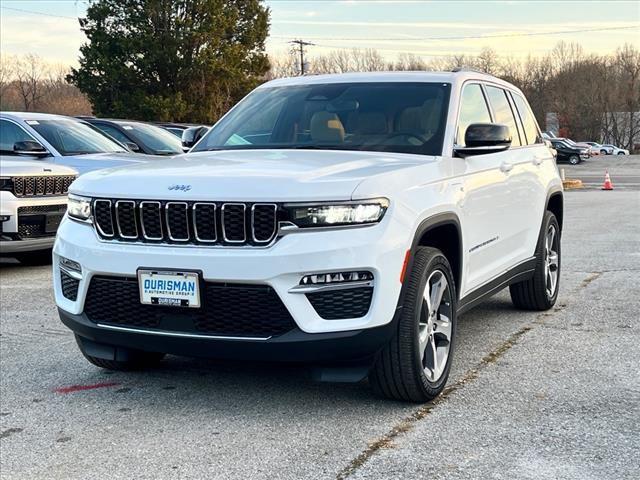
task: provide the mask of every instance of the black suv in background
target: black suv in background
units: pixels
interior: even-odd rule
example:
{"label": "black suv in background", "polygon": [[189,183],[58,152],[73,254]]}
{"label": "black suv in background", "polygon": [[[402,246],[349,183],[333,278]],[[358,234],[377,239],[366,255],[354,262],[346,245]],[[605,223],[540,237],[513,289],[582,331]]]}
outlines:
{"label": "black suv in background", "polygon": [[556,151],[557,155],[556,159],[558,163],[569,163],[573,165],[576,165],[580,163],[584,160],[588,160],[590,156],[588,149],[577,146],[573,146],[566,142],[565,139],[557,138],[551,138],[547,141],[551,142],[552,146]]}
{"label": "black suv in background", "polygon": [[185,153],[180,138],[171,133],[164,128],[142,122],[123,120],[118,120],[89,117],[81,117],[82,120],[92,125],[110,137],[125,145],[135,152],[156,155],[173,155]]}

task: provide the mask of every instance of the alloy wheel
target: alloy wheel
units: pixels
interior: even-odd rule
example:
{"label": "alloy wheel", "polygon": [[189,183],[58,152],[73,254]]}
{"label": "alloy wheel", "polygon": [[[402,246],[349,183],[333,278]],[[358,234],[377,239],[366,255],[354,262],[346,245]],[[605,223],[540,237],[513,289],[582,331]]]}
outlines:
{"label": "alloy wheel", "polygon": [[423,293],[419,324],[419,349],[422,366],[427,379],[431,382],[437,382],[444,373],[449,355],[451,346],[452,325],[451,320],[451,291],[445,274],[440,270],[435,270],[428,277]]}

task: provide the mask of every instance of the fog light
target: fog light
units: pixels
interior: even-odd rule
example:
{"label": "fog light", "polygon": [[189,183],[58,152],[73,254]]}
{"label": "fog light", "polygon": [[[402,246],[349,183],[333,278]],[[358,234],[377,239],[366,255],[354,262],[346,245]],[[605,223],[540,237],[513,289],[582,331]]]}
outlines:
{"label": "fog light", "polygon": [[321,274],[305,275],[300,282],[301,285],[311,285],[335,283],[344,283],[360,281],[370,281],[374,278],[372,272],[362,271],[352,271],[348,272],[336,272]]}
{"label": "fog light", "polygon": [[69,274],[73,277],[76,278],[76,275],[72,275],[70,274],[74,273],[78,274],[77,279],[81,279],[82,270],[81,266],[78,262],[68,259],[64,257],[60,257],[59,263],[62,270]]}

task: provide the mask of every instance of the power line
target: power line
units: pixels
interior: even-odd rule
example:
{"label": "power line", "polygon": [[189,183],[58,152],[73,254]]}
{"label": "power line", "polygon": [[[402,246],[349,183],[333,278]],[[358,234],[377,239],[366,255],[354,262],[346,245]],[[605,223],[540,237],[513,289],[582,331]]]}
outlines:
{"label": "power line", "polygon": [[288,43],[292,44],[297,46],[297,50],[299,51],[300,61],[300,74],[303,75],[305,74],[305,65],[304,56],[305,52],[304,47],[309,46],[314,46],[314,43],[304,41],[300,39],[296,39],[289,42]]}
{"label": "power line", "polygon": [[77,17],[73,17],[60,15],[51,14],[49,13],[29,10],[11,7],[1,6],[0,8],[4,9],[5,10],[9,10],[24,13],[33,14],[52,17],[65,19],[76,20],[77,20]]}
{"label": "power line", "polygon": [[[514,33],[510,34],[478,35],[454,36],[442,36],[426,37],[404,38],[392,37],[388,38],[380,37],[320,37],[318,36],[306,37],[314,40],[341,41],[399,41],[404,42],[430,40],[452,40],[475,39],[500,38],[535,36],[593,32],[604,31],[610,31],[640,28],[640,24],[636,25],[616,27],[604,27],[574,30],[551,31],[543,32]],[[280,35],[271,35],[270,38],[287,38],[286,36]],[[456,25],[452,24],[453,28]]]}

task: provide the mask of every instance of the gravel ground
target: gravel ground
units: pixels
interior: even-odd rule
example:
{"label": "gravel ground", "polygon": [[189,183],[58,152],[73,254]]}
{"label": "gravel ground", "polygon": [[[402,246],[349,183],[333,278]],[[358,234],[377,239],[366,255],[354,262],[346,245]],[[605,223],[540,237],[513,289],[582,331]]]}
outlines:
{"label": "gravel ground", "polygon": [[[374,399],[367,385],[313,384],[306,369],[279,365],[226,363],[173,357],[151,372],[110,374],[88,364],[80,355],[69,332],[59,322],[51,295],[49,267],[25,267],[7,262],[0,263],[0,479],[167,478],[329,478],[511,478],[640,479],[640,326],[640,196],[636,188],[610,192],[584,191],[567,193],[561,294],[555,310],[541,314],[515,311],[505,291],[459,319],[459,340],[448,390],[433,403],[422,407]],[[64,393],[67,386],[98,384],[102,388]]]}

